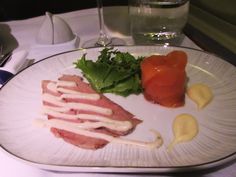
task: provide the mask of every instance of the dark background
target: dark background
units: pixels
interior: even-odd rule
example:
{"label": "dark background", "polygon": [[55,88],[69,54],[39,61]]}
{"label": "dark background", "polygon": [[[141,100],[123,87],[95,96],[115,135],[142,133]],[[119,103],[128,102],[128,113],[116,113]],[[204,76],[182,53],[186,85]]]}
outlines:
{"label": "dark background", "polygon": [[[96,7],[96,0],[0,0],[0,21],[6,21],[24,19],[37,16],[44,15],[46,11],[48,11],[52,13],[62,13],[77,10],[91,8]],[[113,5],[126,5],[128,4],[128,0],[103,0],[103,4],[106,6]]]}
{"label": "dark background", "polygon": [[[202,26],[194,22],[190,18],[183,32],[192,40],[203,49],[210,52],[215,53],[220,56],[224,58],[236,66],[236,41],[229,49],[226,44],[227,42],[224,37],[227,37],[232,39],[236,39],[236,33],[234,32],[236,28],[236,13],[235,9],[236,5],[236,0],[190,0],[190,16],[207,25],[209,29],[205,30]],[[0,0],[0,22],[25,19],[33,17],[45,15],[46,11],[53,13],[53,14],[62,13],[78,10],[96,7],[96,0]],[[104,5],[104,6],[121,5],[128,5],[128,0],[102,0]],[[220,36],[215,36],[211,35],[212,29],[217,29],[224,35]],[[232,28],[226,29],[223,24],[219,29],[218,21],[231,27]],[[208,14],[202,18],[202,12]],[[216,21],[212,21],[213,17]],[[194,8],[197,13],[194,13]]]}

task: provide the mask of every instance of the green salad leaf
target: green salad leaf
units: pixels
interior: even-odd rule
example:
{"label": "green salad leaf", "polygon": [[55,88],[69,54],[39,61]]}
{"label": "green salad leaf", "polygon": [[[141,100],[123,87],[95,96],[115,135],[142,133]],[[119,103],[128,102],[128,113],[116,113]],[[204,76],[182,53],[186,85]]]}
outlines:
{"label": "green salad leaf", "polygon": [[128,52],[123,52],[116,50],[112,48],[104,48],[100,53],[97,60],[93,60],[87,59],[85,54],[79,59],[74,63],[76,68],[79,68],[90,83],[93,88],[98,92],[103,93],[113,93],[124,96],[127,96],[131,94],[138,94],[142,92],[141,81],[141,74],[140,63],[143,59],[143,57],[136,58]]}

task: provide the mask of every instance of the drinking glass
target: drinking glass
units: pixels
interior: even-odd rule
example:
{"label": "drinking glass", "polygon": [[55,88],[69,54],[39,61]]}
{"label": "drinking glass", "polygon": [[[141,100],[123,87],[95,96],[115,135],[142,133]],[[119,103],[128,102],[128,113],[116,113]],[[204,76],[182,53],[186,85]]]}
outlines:
{"label": "drinking glass", "polygon": [[112,38],[107,35],[105,31],[105,27],[103,15],[103,5],[102,0],[97,0],[98,15],[99,21],[99,37],[85,42],[82,46],[84,48],[99,47],[112,46],[119,45],[123,45],[126,43],[122,40],[117,38]]}
{"label": "drinking glass", "polygon": [[129,11],[131,26],[131,33],[134,40],[136,44],[152,43],[164,43],[169,41],[173,41],[177,39],[181,36],[183,29],[187,21],[188,14],[189,8],[189,0],[129,0]]}

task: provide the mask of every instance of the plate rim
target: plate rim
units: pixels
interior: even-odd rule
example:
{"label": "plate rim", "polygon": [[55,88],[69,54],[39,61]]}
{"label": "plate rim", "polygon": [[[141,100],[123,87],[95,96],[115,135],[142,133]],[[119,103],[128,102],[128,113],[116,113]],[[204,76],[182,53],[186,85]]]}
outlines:
{"label": "plate rim", "polygon": [[234,161],[236,158],[236,152],[232,153],[227,156],[211,161],[204,163],[191,165],[181,166],[177,166],[167,167],[163,166],[159,167],[133,167],[111,166],[85,166],[63,165],[55,165],[40,163],[35,162],[25,159],[14,154],[9,151],[1,145],[0,146],[0,151],[1,151],[8,156],[18,161],[31,166],[34,167],[45,170],[61,172],[82,172],[97,173],[95,172],[109,173],[113,172],[122,174],[141,173],[157,173],[155,174],[164,173],[178,173],[198,171],[207,170],[212,170],[217,167],[221,169],[222,168],[226,165],[235,163]]}

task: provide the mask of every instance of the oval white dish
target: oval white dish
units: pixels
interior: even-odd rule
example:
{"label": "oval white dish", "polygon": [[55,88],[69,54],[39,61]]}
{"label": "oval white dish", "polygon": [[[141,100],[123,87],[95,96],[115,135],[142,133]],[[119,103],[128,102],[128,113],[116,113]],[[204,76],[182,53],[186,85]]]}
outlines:
{"label": "oval white dish", "polygon": [[[41,61],[22,71],[13,78],[4,86],[0,92],[0,143],[2,148],[9,154],[26,163],[48,170],[82,172],[123,172],[127,173],[132,172],[169,172],[186,171],[207,168],[223,164],[236,158],[236,85],[231,83],[236,83],[236,70],[234,66],[217,57],[201,51],[177,47],[151,46],[132,46],[128,47],[116,47],[117,49],[129,52],[137,56],[145,56],[153,54],[166,54],[173,50],[181,50],[186,52],[188,56],[187,74],[189,79],[188,84],[199,82],[204,83],[211,87],[215,96],[212,102],[204,109],[199,111],[194,103],[186,97],[186,103],[184,107],[172,109],[153,104],[145,100],[142,95],[137,96],[133,95],[126,98],[110,94],[106,94],[110,99],[119,104],[144,121],[142,122],[128,138],[134,138],[148,141],[153,139],[152,134],[149,133],[149,129],[156,129],[162,134],[164,141],[163,146],[159,149],[149,150],[127,145],[109,144],[103,148],[95,151],[81,149],[66,143],[60,139],[54,137],[48,129],[41,129],[32,125],[33,120],[41,117],[41,81],[46,79],[55,80],[63,74],[77,74],[82,76],[80,70],[74,68],[73,63],[85,53],[88,58],[96,60],[101,48],[94,48],[90,49],[73,51],[53,56]],[[172,122],[177,114],[188,113],[196,117],[199,124],[199,133],[196,138],[189,142],[176,145],[171,153],[166,149],[173,138],[172,128]]]}

